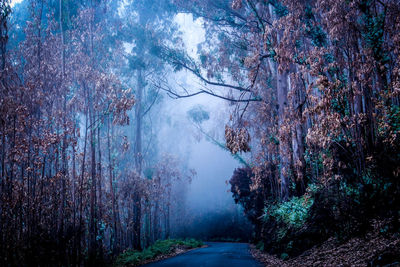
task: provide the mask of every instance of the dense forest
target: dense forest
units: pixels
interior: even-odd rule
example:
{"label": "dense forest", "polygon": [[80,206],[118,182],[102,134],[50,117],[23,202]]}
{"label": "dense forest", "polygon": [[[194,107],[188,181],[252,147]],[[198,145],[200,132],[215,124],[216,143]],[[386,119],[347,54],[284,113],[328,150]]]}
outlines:
{"label": "dense forest", "polygon": [[[97,266],[111,263],[118,255],[128,249],[143,250],[161,239],[194,237],[202,239],[227,238],[253,242],[260,249],[285,259],[297,256],[311,248],[333,238],[340,244],[354,237],[377,233],[390,243],[388,257],[400,261],[400,113],[400,2],[396,0],[133,0],[24,0],[20,1],[0,0],[0,48],[0,266]],[[190,166],[190,156],[185,149],[189,132],[225,153],[236,163],[236,169],[224,180],[237,207],[221,204],[227,208],[211,214],[207,209],[187,208],[191,183],[195,181],[198,170]],[[183,116],[182,124],[190,124],[190,131],[171,122],[175,115],[170,111],[179,103],[207,96],[206,105],[194,105]],[[164,130],[166,125],[177,130],[171,134]],[[191,22],[190,26],[182,25],[182,18]],[[204,198],[206,205],[217,205]],[[189,31],[195,23],[200,29]],[[184,83],[178,79],[191,79]]]}

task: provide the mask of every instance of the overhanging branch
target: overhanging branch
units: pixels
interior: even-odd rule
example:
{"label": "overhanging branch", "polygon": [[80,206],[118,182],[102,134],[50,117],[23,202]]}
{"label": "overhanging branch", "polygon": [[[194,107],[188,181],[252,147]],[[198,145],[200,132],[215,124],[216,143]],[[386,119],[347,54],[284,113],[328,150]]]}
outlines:
{"label": "overhanging branch", "polygon": [[176,99],[193,97],[201,94],[205,94],[222,99],[228,101],[237,103],[241,103],[258,102],[263,100],[260,98],[255,98],[239,99],[228,97],[214,93],[213,92],[201,89],[193,93],[191,93],[181,94],[173,90],[169,87],[167,86],[163,86],[159,84],[154,84],[154,86],[161,90],[165,91],[170,97]]}
{"label": "overhanging branch", "polygon": [[206,83],[210,85],[211,85],[230,88],[236,90],[243,92],[251,92],[250,89],[228,84],[215,82],[209,80],[202,76],[199,71],[196,70],[181,62],[175,61],[174,63],[190,71],[201,80]]}

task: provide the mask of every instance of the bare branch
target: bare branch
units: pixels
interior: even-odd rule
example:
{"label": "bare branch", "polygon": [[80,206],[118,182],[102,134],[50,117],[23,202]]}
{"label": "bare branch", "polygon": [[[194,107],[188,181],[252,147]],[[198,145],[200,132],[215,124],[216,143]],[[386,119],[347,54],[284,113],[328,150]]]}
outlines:
{"label": "bare branch", "polygon": [[240,91],[251,92],[250,89],[228,84],[216,82],[211,81],[205,78],[201,75],[199,71],[196,70],[181,62],[179,62],[175,61],[174,63],[190,71],[201,80],[210,85],[225,87]]}
{"label": "bare branch", "polygon": [[252,102],[256,102],[263,101],[261,100],[263,99],[259,98],[237,99],[224,96],[206,90],[200,89],[197,91],[193,93],[180,94],[176,92],[167,86],[166,87],[162,86],[159,84],[154,84],[154,86],[164,91],[168,94],[168,96],[175,99],[193,97],[202,94],[206,94],[228,101],[239,103],[243,102],[244,103]]}
{"label": "bare branch", "polygon": [[150,110],[155,103],[158,98],[159,94],[159,90],[158,89],[157,94],[154,98],[152,102],[147,109],[143,112],[142,117],[144,117]]}

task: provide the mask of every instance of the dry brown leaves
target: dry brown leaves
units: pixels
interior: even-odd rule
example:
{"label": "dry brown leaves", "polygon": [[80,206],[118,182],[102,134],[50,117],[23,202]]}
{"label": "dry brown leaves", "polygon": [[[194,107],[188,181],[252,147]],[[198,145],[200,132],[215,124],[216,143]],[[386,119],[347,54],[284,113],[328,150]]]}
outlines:
{"label": "dry brown leaves", "polygon": [[249,152],[250,150],[250,145],[249,147],[250,139],[250,135],[246,128],[239,128],[235,129],[230,127],[226,125],[225,128],[225,132],[226,146],[234,155],[238,152]]}
{"label": "dry brown leaves", "polygon": [[[336,240],[333,237],[322,244],[304,252],[304,253],[297,257],[284,261],[275,256],[265,253],[264,253],[252,246],[251,250],[252,256],[267,266],[293,267],[296,266],[369,266],[375,259],[384,254],[389,253],[392,255],[400,255],[400,238],[393,236],[388,237],[382,235],[378,233],[369,233],[363,238],[358,237],[351,239],[344,244],[338,245]],[[392,266],[400,266],[398,265],[389,265]]]}

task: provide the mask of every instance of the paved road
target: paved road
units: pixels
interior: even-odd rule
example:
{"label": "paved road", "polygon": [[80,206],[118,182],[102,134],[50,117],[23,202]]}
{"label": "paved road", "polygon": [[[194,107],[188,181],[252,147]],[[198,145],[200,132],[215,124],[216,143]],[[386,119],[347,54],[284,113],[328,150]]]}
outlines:
{"label": "paved road", "polygon": [[153,263],[143,266],[150,267],[200,267],[225,267],[223,266],[232,267],[262,267],[262,265],[252,258],[252,257],[248,250],[249,249],[248,244],[242,243],[217,243],[211,242],[207,243],[208,247],[194,250],[188,252],[168,259]]}

